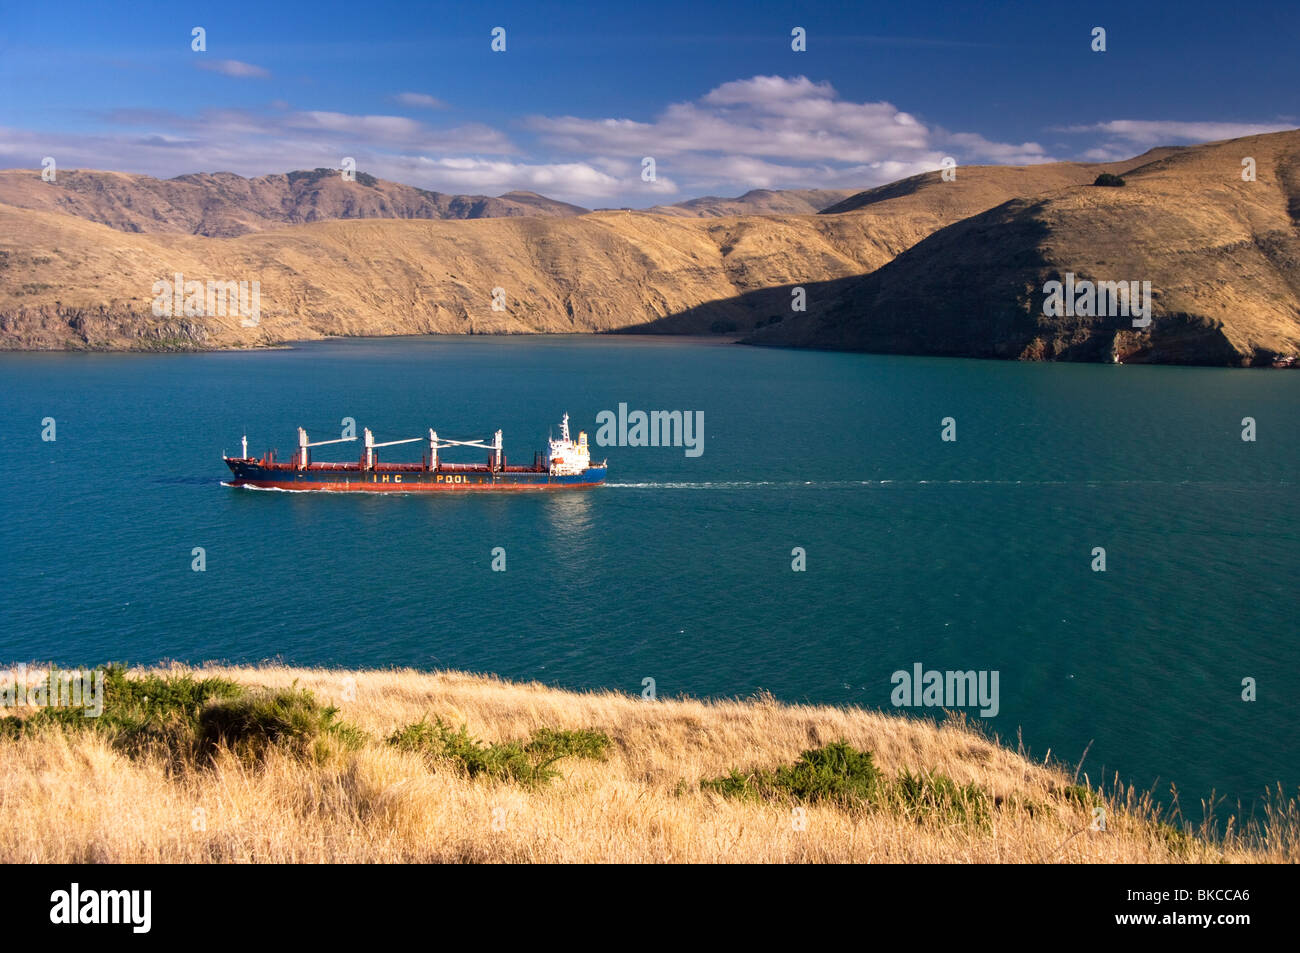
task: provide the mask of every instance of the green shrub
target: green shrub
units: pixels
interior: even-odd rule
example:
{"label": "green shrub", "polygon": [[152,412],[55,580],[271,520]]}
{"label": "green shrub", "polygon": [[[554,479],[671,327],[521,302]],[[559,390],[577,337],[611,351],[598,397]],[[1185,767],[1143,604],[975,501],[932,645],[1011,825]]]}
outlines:
{"label": "green shrub", "polygon": [[1102,803],[1101,798],[1088,787],[1079,785],[1068,785],[1061,791],[1063,799],[1088,807],[1094,806]]}
{"label": "green shrub", "polygon": [[1094,186],[1113,187],[1121,187],[1126,184],[1124,179],[1117,175],[1110,173],[1101,173],[1094,182]]}
{"label": "green shrub", "polygon": [[972,784],[960,785],[947,776],[936,772],[913,774],[905,770],[900,772],[893,788],[893,793],[902,809],[918,822],[929,817],[943,822],[982,825],[988,824],[991,818],[989,799],[983,790]]}
{"label": "green shrub", "polygon": [[199,752],[210,756],[224,746],[244,760],[254,761],[262,759],[271,748],[278,747],[298,756],[323,760],[333,746],[352,751],[364,744],[365,734],[355,726],[337,720],[338,708],[321,704],[309,690],[294,688],[280,690],[262,689],[208,705],[198,713],[197,747]]}
{"label": "green shrub", "polygon": [[82,707],[41,707],[26,719],[6,718],[0,732],[11,736],[43,730],[96,731],[108,738],[115,748],[129,754],[162,753],[176,766],[209,760],[218,749],[225,746],[245,760],[259,760],[275,745],[298,755],[323,759],[332,748],[355,749],[364,744],[365,734],[354,726],[337,720],[337,709],[320,704],[308,690],[296,689],[250,691],[227,679],[149,673],[130,679],[124,666],[110,665],[104,669],[103,713],[88,719]]}
{"label": "green shrub", "polygon": [[545,770],[538,773],[520,745],[511,743],[485,745],[469,733],[466,724],[454,729],[437,717],[431,722],[424,720],[398,729],[389,739],[389,743],[400,750],[416,752],[430,759],[451,761],[470,777],[486,776],[502,780],[512,780],[530,784],[541,783],[551,778]]}
{"label": "green shrub", "polygon": [[871,801],[876,796],[881,774],[875,766],[870,752],[861,751],[841,740],[818,748],[804,751],[793,765],[769,769],[756,769],[745,774],[734,769],[724,776],[700,782],[701,789],[714,791],[726,797],[768,800],[791,799],[806,802],[830,801],[847,806]]}
{"label": "green shrub", "polygon": [[[11,720],[19,724],[4,729],[16,733],[27,733],[52,728],[67,731],[93,730],[104,734],[116,748],[130,754],[162,748],[181,758],[191,754],[200,713],[204,706],[215,700],[239,697],[243,690],[238,684],[222,678],[195,678],[192,674],[168,675],[150,673],[138,678],[127,678],[125,665],[109,665],[103,668],[103,709],[99,717],[86,717],[85,708],[50,706],[38,708],[27,718]],[[52,674],[45,684],[52,697],[56,684]]]}
{"label": "green shrub", "polygon": [[400,750],[421,753],[428,759],[450,761],[470,777],[484,776],[497,780],[511,781],[530,786],[543,786],[559,774],[551,765],[564,756],[604,759],[611,740],[603,733],[584,729],[574,730],[537,729],[526,744],[515,741],[485,744],[469,734],[466,724],[454,729],[436,716],[433,721],[424,720],[397,729],[387,742]]}
{"label": "green shrub", "polygon": [[765,789],[760,787],[761,782],[775,773],[768,771],[758,771],[747,774],[733,768],[728,774],[717,778],[700,781],[700,790],[709,790],[730,798],[748,800],[755,800],[763,798]]}
{"label": "green shrub", "polygon": [[700,782],[700,789],[712,791],[729,798],[769,801],[823,802],[845,807],[869,806],[899,811],[918,820],[933,819],[949,823],[988,824],[991,818],[992,805],[989,796],[975,785],[959,785],[947,776],[933,772],[915,775],[903,770],[892,782],[885,778],[874,764],[871,753],[859,750],[842,740],[818,748],[805,751],[793,765],[743,772],[733,769],[726,775]]}
{"label": "green shrub", "polygon": [[525,746],[525,751],[532,756],[547,759],[555,759],[563,757],[576,757],[594,760],[604,760],[611,742],[608,736],[602,732],[588,729],[560,730],[543,727],[534,731],[529,742]]}

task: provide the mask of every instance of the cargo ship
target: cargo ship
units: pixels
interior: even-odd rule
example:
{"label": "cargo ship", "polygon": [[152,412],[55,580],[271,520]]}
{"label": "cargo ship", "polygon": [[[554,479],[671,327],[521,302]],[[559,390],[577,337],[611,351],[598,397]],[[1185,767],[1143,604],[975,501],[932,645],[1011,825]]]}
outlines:
{"label": "cargo ship", "polygon": [[[233,475],[227,486],[298,491],[392,492],[494,491],[579,489],[598,486],[606,479],[607,461],[592,465],[586,432],[579,432],[576,442],[570,438],[567,413],[561,421],[559,439],[550,439],[548,453],[536,452],[531,466],[509,465],[503,449],[502,431],[497,430],[492,440],[441,440],[432,428],[426,436],[376,443],[370,429],[364,429],[361,457],[357,463],[312,462],[311,451],[314,447],[357,440],[356,436],[312,442],[303,428],[298,428],[298,448],[289,462],[276,461],[274,449],[257,458],[248,457],[247,436],[242,437],[242,457],[222,456]],[[427,449],[419,463],[379,462],[380,448],[426,441]],[[441,458],[440,451],[456,447],[472,447],[489,451],[486,463],[448,463]]]}

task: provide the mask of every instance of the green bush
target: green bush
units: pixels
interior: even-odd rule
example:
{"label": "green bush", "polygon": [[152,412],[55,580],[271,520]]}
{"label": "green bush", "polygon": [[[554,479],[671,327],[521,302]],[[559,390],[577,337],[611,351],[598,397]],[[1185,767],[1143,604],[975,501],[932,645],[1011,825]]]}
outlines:
{"label": "green bush", "polygon": [[7,739],[12,740],[21,737],[24,731],[24,719],[14,716],[5,716],[0,719],[0,739]]}
{"label": "green bush", "polygon": [[1120,176],[1110,173],[1101,173],[1094,182],[1094,186],[1113,187],[1121,187],[1126,185],[1125,180]]}
{"label": "green bush", "polygon": [[1067,785],[1061,792],[1064,799],[1088,807],[1094,806],[1102,803],[1100,797],[1088,787],[1077,785]]}
{"label": "green bush", "polygon": [[702,780],[699,789],[713,791],[723,796],[736,799],[757,800],[762,798],[767,787],[762,786],[762,782],[768,780],[775,772],[757,771],[746,774],[734,768],[728,774],[717,778]]}
{"label": "green bush", "polygon": [[547,759],[555,759],[563,757],[576,757],[594,760],[603,760],[606,756],[611,742],[608,736],[602,732],[586,729],[560,730],[543,727],[534,731],[529,742],[525,746],[525,751],[532,756]]}
{"label": "green bush", "polygon": [[389,744],[401,750],[419,753],[430,759],[451,761],[470,777],[487,776],[495,779],[516,781],[527,784],[540,784],[549,780],[553,773],[545,769],[538,772],[519,744],[497,744],[485,745],[469,734],[466,724],[454,729],[438,717],[431,722],[425,719],[399,729],[389,738]]}
{"label": "green bush", "polygon": [[702,781],[699,788],[731,798],[766,801],[824,802],[844,807],[868,806],[899,811],[918,820],[929,818],[952,823],[988,824],[992,808],[988,794],[974,785],[959,785],[947,776],[933,772],[915,775],[903,770],[892,782],[883,776],[874,763],[870,752],[861,751],[842,741],[804,752],[793,765],[742,772],[734,769],[724,776]]}
{"label": "green bush", "polygon": [[[27,733],[53,728],[68,731],[92,730],[104,734],[116,748],[132,755],[162,747],[180,757],[190,754],[201,710],[213,700],[237,697],[244,691],[238,684],[222,678],[195,678],[192,674],[166,675],[150,673],[138,678],[127,678],[125,665],[109,665],[103,668],[103,711],[98,717],[86,717],[84,707],[40,707],[28,717],[7,719],[6,733]],[[47,691],[53,692],[55,686],[47,679]]]}
{"label": "green bush", "polygon": [[162,753],[176,766],[209,760],[221,746],[248,760],[260,759],[275,745],[299,755],[323,758],[333,746],[351,750],[362,746],[366,736],[358,728],[337,720],[337,709],[320,704],[309,691],[295,688],[247,690],[228,679],[149,673],[132,679],[124,666],[110,665],[104,669],[103,710],[99,717],[87,718],[82,707],[41,707],[26,719],[6,719],[0,731],[10,736],[43,730],[96,731],[108,738],[115,748],[129,754]]}
{"label": "green bush", "polygon": [[727,797],[767,800],[791,799],[807,802],[829,801],[848,806],[871,801],[877,794],[881,778],[869,752],[861,751],[841,740],[818,748],[804,751],[793,765],[769,769],[756,769],[744,774],[734,769],[725,776],[700,782],[701,789],[714,791]]}
{"label": "green bush", "polygon": [[991,818],[991,808],[986,793],[973,784],[960,785],[945,775],[934,772],[914,775],[905,770],[899,773],[893,792],[903,810],[917,821],[932,818],[943,822],[982,825],[988,824]]}
{"label": "green bush", "polygon": [[321,704],[309,690],[293,688],[279,690],[261,689],[208,705],[199,712],[197,730],[197,750],[209,756],[225,746],[242,759],[252,761],[260,760],[274,746],[299,756],[323,760],[334,745],[347,750],[354,750],[364,745],[365,735],[358,727],[337,720],[338,708]]}
{"label": "green bush", "polygon": [[436,716],[433,721],[423,720],[399,729],[387,740],[389,744],[401,750],[419,753],[432,760],[450,761],[470,777],[486,776],[493,779],[517,782],[529,786],[543,786],[559,774],[552,766],[561,757],[604,758],[611,740],[603,733],[584,729],[574,730],[537,729],[527,743],[515,741],[485,744],[469,734],[466,724],[454,729]]}

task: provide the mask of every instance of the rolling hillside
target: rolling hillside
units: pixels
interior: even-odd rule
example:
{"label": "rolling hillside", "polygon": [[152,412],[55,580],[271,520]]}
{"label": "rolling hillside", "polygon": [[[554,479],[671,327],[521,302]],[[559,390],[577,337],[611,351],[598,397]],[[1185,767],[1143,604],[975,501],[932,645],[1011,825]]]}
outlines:
{"label": "rolling hillside", "polygon": [[[752,343],[905,353],[1029,359],[1259,365],[1300,350],[1300,130],[1148,154],[1124,174],[1125,187],[1074,184],[1036,197],[1015,199],[936,231],[877,272],[811,295],[808,313],[755,333]],[[1153,309],[1151,327],[1136,330],[1130,317],[1044,316],[1045,283],[1072,275],[1093,281],[1150,281]],[[1257,181],[1247,182],[1241,176],[1243,156],[1256,159]]]}
{"label": "rolling hillside", "polygon": [[354,182],[345,181],[337,170],[317,169],[250,178],[224,172],[191,174],[165,180],[117,172],[59,170],[54,183],[43,182],[39,174],[28,170],[0,170],[0,203],[26,209],[60,212],[127,232],[192,234],[213,237],[231,237],[262,229],[334,219],[469,219],[520,216],[565,216],[583,214],[587,210],[528,192],[514,192],[498,197],[441,194],[379,179],[359,171]]}
{"label": "rolling hillside", "polygon": [[[29,709],[4,721],[0,739],[6,812],[0,826],[0,859],[7,863],[383,863],[400,862],[683,863],[1295,863],[1300,856],[1300,811],[1294,798],[1271,794],[1254,815],[1189,826],[1133,787],[1093,785],[1076,767],[1027,757],[959,716],[939,722],[862,709],[780,704],[764,693],[745,700],[644,699],[612,691],[581,693],[454,672],[209,667],[132,670],[130,680],[154,693],[151,727],[167,703],[168,730],[149,733],[124,680],[110,683],[105,702],[114,717],[57,719]],[[215,745],[203,726],[220,724],[225,712],[241,713]],[[202,701],[181,711],[176,698]],[[1095,829],[1099,807],[1108,823]],[[529,761],[550,756],[541,770]]]}
{"label": "rolling hillside", "polygon": [[851,190],[808,189],[804,190],[777,190],[755,189],[734,198],[706,196],[674,204],[647,209],[650,213],[688,216],[717,217],[759,214],[812,214],[846,200],[856,193]]}
{"label": "rolling hillside", "polygon": [[[583,210],[524,192],[484,200],[442,196],[376,180],[345,183],[335,174],[297,173],[253,179],[216,174],[161,181],[111,173],[61,173],[56,187],[32,172],[0,172],[0,345],[12,349],[169,349],[260,346],[333,335],[648,331],[662,333],[751,332],[751,343],[1000,358],[1257,364],[1300,351],[1299,131],[1194,147],[1161,149],[1121,163],[959,168],[955,182],[930,173],[843,198],[818,213],[722,215]],[[1151,281],[1155,321],[1142,333],[1113,320],[1042,316],[1042,286],[1069,273],[1097,280]],[[231,314],[154,314],[155,283],[177,275],[201,282],[259,282],[261,308],[255,327]],[[763,202],[821,202],[829,194],[766,193]],[[1125,174],[1123,189],[1091,185],[1103,170]],[[1258,181],[1241,181],[1241,156],[1256,158]],[[791,312],[791,288],[807,290],[808,312]]]}

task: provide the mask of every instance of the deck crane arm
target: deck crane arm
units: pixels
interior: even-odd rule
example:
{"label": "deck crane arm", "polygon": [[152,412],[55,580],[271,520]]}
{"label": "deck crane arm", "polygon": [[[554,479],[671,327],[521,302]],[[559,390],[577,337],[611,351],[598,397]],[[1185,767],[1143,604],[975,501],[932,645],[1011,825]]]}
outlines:
{"label": "deck crane arm", "polygon": [[347,437],[329,440],[309,442],[308,436],[304,428],[298,427],[298,441],[299,449],[297,461],[298,468],[305,468],[310,462],[309,448],[329,444],[354,441],[356,437]]}
{"label": "deck crane arm", "polygon": [[456,446],[473,447],[493,451],[495,455],[493,459],[493,466],[497,469],[501,468],[502,451],[503,447],[502,431],[496,431],[492,443],[488,443],[485,439],[461,441],[447,439],[439,440],[436,432],[431,429],[428,436],[430,448],[430,465],[433,470],[437,470],[437,450]]}
{"label": "deck crane arm", "polygon": [[421,437],[382,442],[375,442],[371,431],[365,427],[364,432],[365,458],[365,468],[369,470],[374,468],[374,449],[376,448],[416,442],[426,438]]}

